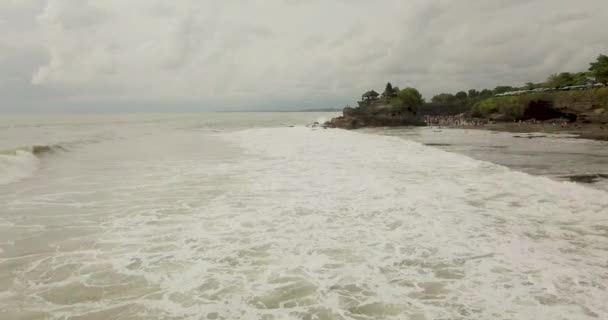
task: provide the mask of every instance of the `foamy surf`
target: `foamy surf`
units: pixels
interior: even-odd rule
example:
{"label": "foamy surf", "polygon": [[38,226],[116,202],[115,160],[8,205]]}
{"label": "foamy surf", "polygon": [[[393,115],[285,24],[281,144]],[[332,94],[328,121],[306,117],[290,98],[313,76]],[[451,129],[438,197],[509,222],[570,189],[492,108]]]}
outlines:
{"label": "foamy surf", "polygon": [[[10,318],[79,319],[497,319],[600,319],[608,316],[605,259],[608,246],[607,193],[575,184],[537,177],[401,139],[338,130],[286,127],[229,132],[182,131],[173,136],[168,132],[115,141],[88,149],[86,154],[69,153],[73,162],[43,172],[47,185],[15,195],[0,193],[7,214],[0,217],[0,236],[13,241],[0,240],[0,284],[9,289],[0,295],[0,308]],[[75,177],[55,176],[64,170]]]}
{"label": "foamy surf", "polygon": [[32,152],[23,150],[16,150],[11,154],[0,154],[0,185],[15,182],[32,176],[39,166],[39,159]]}
{"label": "foamy surf", "polygon": [[332,115],[321,116],[323,117],[318,117],[316,121],[314,121],[320,124],[323,124],[327,122],[336,117],[341,116],[341,114],[337,113],[336,113]]}
{"label": "foamy surf", "polygon": [[[558,182],[513,171],[506,168],[403,140],[335,130],[312,131],[301,128],[279,130],[272,129],[247,131],[234,136],[249,153],[259,155],[263,160],[249,160],[249,177],[257,182],[253,193],[268,200],[267,207],[279,212],[269,221],[290,231],[287,238],[272,232],[272,236],[287,242],[294,252],[275,251],[277,259],[284,254],[283,261],[297,261],[306,272],[307,281],[278,285],[267,293],[260,292],[262,301],[284,307],[311,299],[335,317],[356,318],[486,319],[508,314],[518,319],[550,318],[563,319],[583,319],[607,314],[608,310],[601,300],[608,297],[605,287],[599,289],[593,285],[604,268],[607,241],[605,233],[608,219],[608,194],[571,183]],[[304,298],[274,300],[265,295],[282,290],[309,291]]]}
{"label": "foamy surf", "polygon": [[0,185],[16,182],[32,176],[38,168],[40,164],[40,158],[55,152],[62,151],[67,151],[67,149],[60,145],[33,145],[35,146],[24,147],[8,150],[0,151]]}
{"label": "foamy surf", "polygon": [[[16,148],[11,150],[0,151],[0,185],[17,182],[30,177],[34,175],[40,164],[40,160],[45,157],[60,152],[65,152],[69,151],[68,147],[61,144],[52,144],[50,145],[36,145]],[[66,145],[76,145],[84,143],[82,142],[76,142],[72,143],[66,143]]]}

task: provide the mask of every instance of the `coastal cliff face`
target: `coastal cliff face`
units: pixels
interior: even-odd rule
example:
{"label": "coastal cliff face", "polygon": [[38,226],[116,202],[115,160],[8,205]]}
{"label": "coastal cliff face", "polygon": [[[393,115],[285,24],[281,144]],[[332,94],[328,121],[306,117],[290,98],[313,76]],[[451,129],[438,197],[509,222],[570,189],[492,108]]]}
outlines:
{"label": "coastal cliff face", "polygon": [[543,94],[533,94],[515,97],[498,97],[485,100],[473,107],[473,115],[498,121],[508,122],[533,119],[542,121],[562,118],[567,119],[571,122],[604,124],[608,124],[608,88],[580,91],[563,92]]}
{"label": "coastal cliff face", "polygon": [[563,113],[570,114],[575,114],[577,117],[577,121],[585,123],[593,123],[608,124],[608,109],[602,105],[600,101],[588,98],[577,101],[571,101],[563,99],[557,99],[554,103],[554,108]]}
{"label": "coastal cliff face", "polygon": [[383,127],[406,126],[426,126],[423,121],[417,118],[413,112],[404,107],[396,107],[377,101],[366,103],[361,103],[358,108],[347,107],[343,109],[343,116],[332,119],[325,124],[326,127],[348,129],[356,129],[366,127]]}

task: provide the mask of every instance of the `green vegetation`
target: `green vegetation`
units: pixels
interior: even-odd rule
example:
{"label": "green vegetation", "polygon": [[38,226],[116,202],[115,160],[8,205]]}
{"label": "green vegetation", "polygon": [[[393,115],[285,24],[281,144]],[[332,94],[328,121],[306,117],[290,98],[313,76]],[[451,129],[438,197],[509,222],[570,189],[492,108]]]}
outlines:
{"label": "green vegetation", "polygon": [[486,117],[494,113],[501,113],[510,116],[517,117],[522,115],[529,102],[534,100],[528,100],[529,96],[514,96],[512,97],[490,98],[481,101],[474,106],[472,110],[472,116],[477,117]]}
{"label": "green vegetation", "polygon": [[608,56],[604,55],[599,55],[596,61],[597,62],[592,62],[590,65],[589,71],[595,76],[596,80],[605,84],[608,85]]}
{"label": "green vegetation", "polygon": [[574,73],[566,72],[562,72],[562,73],[550,75],[547,80],[544,84],[547,87],[552,88],[556,88],[568,86],[581,85],[586,83],[589,81],[590,73],[586,72],[580,72]]}
{"label": "green vegetation", "polygon": [[580,102],[586,102],[593,101],[594,105],[604,108],[608,111],[608,88],[602,88],[593,90],[581,91],[566,91],[550,93],[535,93],[519,96],[495,97],[486,99],[475,104],[472,109],[472,115],[478,117],[486,117],[494,113],[498,113],[517,118],[522,115],[531,102],[538,101],[558,101],[562,104],[567,105],[573,105]]}
{"label": "green vegetation", "polygon": [[383,97],[388,99],[390,100],[391,98],[396,97],[399,91],[399,88],[395,87],[394,89],[390,82],[388,82],[382,95]]}
{"label": "green vegetation", "polygon": [[388,104],[392,106],[394,111],[408,111],[415,114],[420,107],[425,104],[425,101],[420,93],[417,89],[409,87],[402,90],[388,82],[385,87],[384,91],[381,96],[373,90],[371,90],[362,95],[362,101],[358,101],[359,107],[368,106],[372,106],[378,104],[378,103],[384,105]]}
{"label": "green vegetation", "polygon": [[[528,82],[519,87],[501,85],[491,89],[471,89],[454,93],[443,93],[433,96],[430,103],[426,103],[417,89],[408,87],[402,90],[388,82],[380,98],[378,93],[372,90],[363,95],[360,105],[370,104],[379,101],[390,105],[396,108],[405,108],[415,113],[430,114],[452,114],[469,113],[473,116],[486,117],[495,113],[500,114],[508,118],[516,118],[522,116],[532,101],[548,101],[560,107],[582,103],[590,103],[594,106],[608,109],[608,88],[592,87],[596,83],[608,83],[608,55],[599,55],[595,62],[590,63],[589,71],[582,72],[563,72],[550,75],[545,82],[538,83]],[[571,91],[557,91],[553,89],[564,88]]]}
{"label": "green vegetation", "polygon": [[[595,62],[591,63],[588,71],[580,72],[563,72],[550,75],[545,82],[536,83],[528,82],[519,87],[507,86],[498,86],[493,89],[470,89],[466,92],[462,90],[455,94],[447,93],[441,93],[432,97],[431,102],[421,106],[421,110],[428,112],[440,110],[440,114],[445,113],[453,114],[470,111],[474,116],[486,116],[493,113],[500,113],[510,116],[516,116],[522,113],[527,105],[532,101],[539,100],[554,100],[558,98],[577,103],[577,99],[593,99],[594,103],[606,108],[607,104],[606,97],[607,91],[603,89],[594,89],[583,91],[528,92],[532,90],[543,88],[560,88],[573,86],[586,85],[590,87],[595,83],[603,83],[608,85],[608,55],[599,55]],[[528,91],[520,95],[496,97],[497,95],[516,91]]]}
{"label": "green vegetation", "polygon": [[397,107],[406,107],[412,112],[416,113],[418,109],[425,103],[420,93],[417,89],[409,87],[399,91],[398,92],[395,97],[390,99],[390,105]]}

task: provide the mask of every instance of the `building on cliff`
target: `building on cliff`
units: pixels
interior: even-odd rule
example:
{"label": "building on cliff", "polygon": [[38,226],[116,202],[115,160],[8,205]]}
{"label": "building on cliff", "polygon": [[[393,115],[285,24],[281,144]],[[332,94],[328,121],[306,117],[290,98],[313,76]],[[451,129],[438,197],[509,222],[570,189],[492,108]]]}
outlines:
{"label": "building on cliff", "polygon": [[381,127],[404,126],[423,126],[426,124],[406,105],[391,105],[387,99],[379,99],[379,95],[376,91],[372,90],[362,95],[362,101],[358,101],[358,108],[345,107],[342,116],[334,119],[325,124],[328,127],[351,129],[355,129],[365,127]]}
{"label": "building on cliff", "polygon": [[362,95],[362,101],[365,101],[370,102],[378,100],[379,94],[374,90],[370,90]]}

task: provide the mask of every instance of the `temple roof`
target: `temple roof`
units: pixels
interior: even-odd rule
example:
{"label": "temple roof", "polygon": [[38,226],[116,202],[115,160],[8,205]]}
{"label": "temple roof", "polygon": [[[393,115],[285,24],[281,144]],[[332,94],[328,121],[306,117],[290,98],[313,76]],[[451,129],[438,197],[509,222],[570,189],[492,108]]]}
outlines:
{"label": "temple roof", "polygon": [[367,92],[361,97],[365,98],[370,97],[378,97],[379,95],[376,91],[372,90]]}

